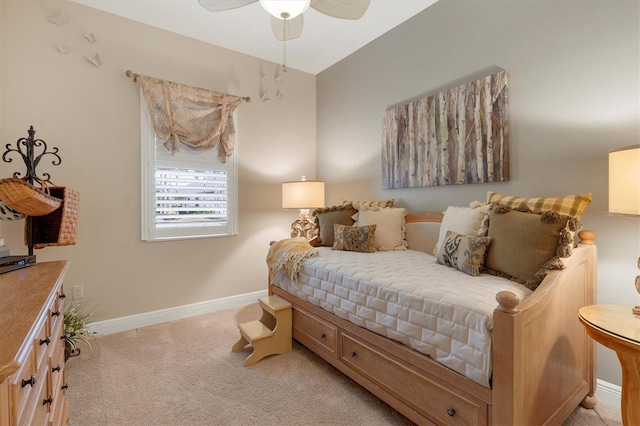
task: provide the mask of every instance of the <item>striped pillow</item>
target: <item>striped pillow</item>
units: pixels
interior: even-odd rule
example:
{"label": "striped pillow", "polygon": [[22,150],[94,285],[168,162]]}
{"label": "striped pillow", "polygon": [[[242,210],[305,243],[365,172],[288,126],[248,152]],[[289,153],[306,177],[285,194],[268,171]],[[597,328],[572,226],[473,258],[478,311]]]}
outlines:
{"label": "striped pillow", "polygon": [[570,195],[559,198],[525,198],[506,195],[490,191],[487,191],[487,203],[505,205],[516,210],[527,210],[533,213],[539,214],[548,211],[554,211],[567,216],[580,219],[585,209],[591,201],[591,193],[579,195]]}

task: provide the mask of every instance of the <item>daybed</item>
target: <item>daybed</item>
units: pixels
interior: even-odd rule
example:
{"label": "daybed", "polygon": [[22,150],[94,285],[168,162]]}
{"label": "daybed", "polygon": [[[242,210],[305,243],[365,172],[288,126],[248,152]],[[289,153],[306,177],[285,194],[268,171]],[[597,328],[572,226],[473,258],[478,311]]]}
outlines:
{"label": "daybed", "polygon": [[[511,276],[503,277],[483,273],[474,277],[434,261],[433,247],[441,242],[443,213],[405,214],[402,229],[407,242],[400,249],[370,253],[341,252],[328,247],[318,247],[301,256],[295,268],[275,270],[270,263],[269,293],[281,296],[293,304],[293,337],[335,367],[417,424],[473,424],[522,425],[561,424],[579,404],[591,409],[595,404],[595,347],[576,317],[580,307],[595,303],[596,281],[596,251],[593,232],[580,231],[580,242],[555,260],[557,269],[548,270],[540,283],[528,289]],[[486,320],[471,320],[473,326],[488,329],[488,337],[475,336],[476,331],[466,332],[463,343],[457,342],[458,324],[440,328],[452,328],[453,340],[443,343],[441,332],[415,328],[417,324],[407,324],[407,318],[424,314],[441,321],[438,315],[448,316],[447,322],[465,321],[484,301],[476,299],[475,290],[462,290],[463,294],[451,296],[441,288],[434,290],[439,304],[416,306],[414,295],[433,291],[421,289],[422,284],[403,283],[401,278],[411,279],[404,262],[389,261],[399,269],[383,274],[394,278],[391,289],[374,288],[385,283],[375,270],[374,263],[389,264],[383,256],[414,256],[430,264],[426,269],[438,268],[476,282],[478,288],[488,283],[491,300],[495,300]],[[360,272],[348,271],[344,265],[330,267],[331,263],[341,258],[341,253],[352,256],[353,262],[362,266]],[[456,358],[462,353],[479,358],[477,371]],[[450,305],[468,299],[472,301],[467,310],[452,311]],[[376,299],[385,294],[393,300],[389,303]],[[380,312],[372,313],[367,305],[378,305]],[[408,300],[409,308],[400,307],[402,298]],[[421,335],[423,342],[416,341],[415,334]],[[397,313],[403,320],[390,318]],[[440,281],[449,279],[445,274]]]}

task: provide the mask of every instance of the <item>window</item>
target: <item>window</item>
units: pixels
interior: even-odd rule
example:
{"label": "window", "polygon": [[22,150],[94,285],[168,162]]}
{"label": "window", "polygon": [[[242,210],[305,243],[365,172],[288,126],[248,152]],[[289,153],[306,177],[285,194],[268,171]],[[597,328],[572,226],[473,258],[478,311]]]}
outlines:
{"label": "window", "polygon": [[141,109],[142,209],[141,232],[143,241],[152,241],[237,235],[237,180],[236,175],[237,151],[223,163],[219,160],[217,149],[195,153],[184,147],[172,156],[163,145],[164,141],[156,136],[150,120],[144,97],[141,96]]}

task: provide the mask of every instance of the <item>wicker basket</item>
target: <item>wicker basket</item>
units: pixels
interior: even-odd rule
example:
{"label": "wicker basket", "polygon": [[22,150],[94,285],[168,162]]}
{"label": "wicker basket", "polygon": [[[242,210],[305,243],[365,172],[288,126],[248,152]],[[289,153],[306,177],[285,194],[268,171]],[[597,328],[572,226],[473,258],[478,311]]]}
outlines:
{"label": "wicker basket", "polygon": [[[32,242],[35,249],[40,249],[49,246],[63,246],[76,244],[77,240],[79,192],[66,187],[52,187],[49,189],[52,196],[62,198],[62,206],[49,214],[41,216],[32,217]],[[29,225],[25,222],[25,245],[28,245],[27,226]]]}
{"label": "wicker basket", "polygon": [[62,200],[52,196],[23,180],[18,178],[7,178],[0,180],[0,199],[10,208],[20,213],[30,216],[40,216],[48,214],[59,208],[62,204]]}

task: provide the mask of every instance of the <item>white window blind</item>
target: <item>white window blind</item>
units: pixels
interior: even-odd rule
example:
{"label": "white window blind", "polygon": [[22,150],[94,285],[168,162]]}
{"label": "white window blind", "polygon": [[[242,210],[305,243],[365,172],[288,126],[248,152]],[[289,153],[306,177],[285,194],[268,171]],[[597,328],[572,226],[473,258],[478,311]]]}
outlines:
{"label": "white window blind", "polygon": [[190,169],[171,167],[156,167],[155,174],[155,184],[156,190],[155,223],[158,228],[206,226],[226,226],[227,216],[227,173],[222,171],[188,168]]}

